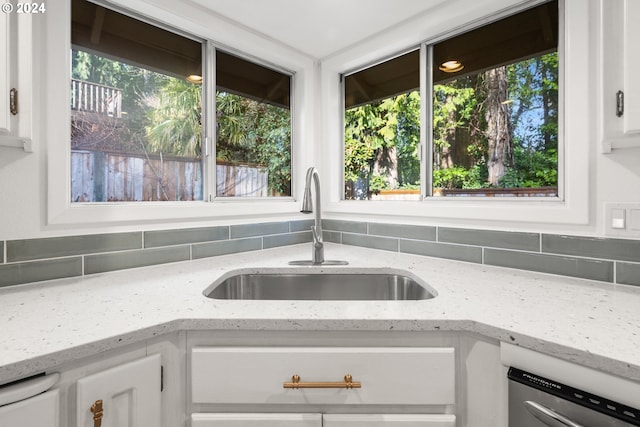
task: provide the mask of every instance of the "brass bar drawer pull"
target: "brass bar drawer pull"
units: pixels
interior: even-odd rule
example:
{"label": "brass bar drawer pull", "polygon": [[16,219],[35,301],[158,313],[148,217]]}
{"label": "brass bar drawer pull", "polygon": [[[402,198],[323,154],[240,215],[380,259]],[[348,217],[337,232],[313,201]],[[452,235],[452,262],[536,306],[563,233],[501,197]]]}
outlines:
{"label": "brass bar drawer pull", "polygon": [[346,389],[361,388],[361,382],[357,382],[353,380],[351,375],[348,374],[344,376],[344,381],[340,382],[300,382],[300,375],[292,375],[292,382],[284,382],[283,387],[287,389],[315,388],[342,388]]}

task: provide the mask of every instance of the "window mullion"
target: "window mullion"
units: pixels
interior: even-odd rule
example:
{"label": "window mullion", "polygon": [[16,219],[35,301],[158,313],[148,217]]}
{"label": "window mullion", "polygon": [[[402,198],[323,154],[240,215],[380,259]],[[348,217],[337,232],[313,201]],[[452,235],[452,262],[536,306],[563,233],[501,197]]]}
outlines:
{"label": "window mullion", "polygon": [[207,41],[204,47],[205,52],[204,55],[205,61],[204,68],[203,95],[202,118],[203,116],[203,139],[205,146],[203,149],[204,167],[206,171],[206,175],[204,194],[205,201],[211,202],[215,199],[216,179],[216,134],[215,130],[217,125],[216,106],[216,93],[215,48],[211,42]]}
{"label": "window mullion", "polygon": [[432,75],[433,47],[422,43],[420,51],[420,108],[421,112],[420,133],[420,148],[421,160],[420,164],[421,188],[420,194],[422,199],[432,195],[432,183],[433,133],[432,129],[433,117],[433,80]]}

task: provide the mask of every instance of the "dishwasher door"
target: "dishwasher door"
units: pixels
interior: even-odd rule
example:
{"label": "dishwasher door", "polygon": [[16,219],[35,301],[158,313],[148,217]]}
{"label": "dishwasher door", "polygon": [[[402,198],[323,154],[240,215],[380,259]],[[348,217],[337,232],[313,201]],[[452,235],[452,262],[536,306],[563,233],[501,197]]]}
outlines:
{"label": "dishwasher door", "polygon": [[640,426],[640,411],[598,396],[516,368],[510,368],[508,373],[509,383],[509,427],[625,427]]}
{"label": "dishwasher door", "polygon": [[52,390],[42,394],[19,401],[8,405],[0,406],[0,427],[59,427],[59,394],[58,390]]}

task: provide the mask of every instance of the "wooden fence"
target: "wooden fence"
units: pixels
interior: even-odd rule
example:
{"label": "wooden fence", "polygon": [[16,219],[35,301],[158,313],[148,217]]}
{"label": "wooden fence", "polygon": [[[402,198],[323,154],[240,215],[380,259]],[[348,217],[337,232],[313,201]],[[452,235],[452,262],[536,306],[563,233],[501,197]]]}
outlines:
{"label": "wooden fence", "polygon": [[[558,187],[540,187],[538,188],[492,188],[470,189],[434,189],[433,195],[437,197],[443,196],[446,197],[558,197]],[[372,200],[420,200],[420,190],[382,190],[377,194],[371,196]]]}
{"label": "wooden fence", "polygon": [[[197,159],[136,155],[131,154],[73,150],[71,154],[71,190],[72,202],[147,201],[162,201],[203,200],[203,172],[201,160]],[[216,168],[217,186],[217,196],[249,196],[262,197],[268,195],[267,172],[264,167],[226,164],[218,164]]]}

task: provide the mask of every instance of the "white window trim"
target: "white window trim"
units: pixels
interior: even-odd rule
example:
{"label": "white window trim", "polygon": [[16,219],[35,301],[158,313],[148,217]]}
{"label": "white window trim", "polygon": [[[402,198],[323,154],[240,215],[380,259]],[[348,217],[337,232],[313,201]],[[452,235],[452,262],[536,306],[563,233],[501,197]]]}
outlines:
{"label": "white window trim", "polygon": [[70,203],[70,116],[68,83],[70,79],[70,1],[60,1],[43,16],[47,24],[37,29],[34,46],[34,86],[40,88],[35,105],[39,105],[40,123],[36,133],[42,143],[45,161],[43,167],[46,171],[46,203],[45,226],[141,224],[171,221],[194,222],[217,220],[240,220],[244,218],[265,218],[286,216],[299,212],[300,185],[294,185],[303,181],[306,167],[311,165],[311,148],[299,142],[314,140],[314,128],[306,123],[313,123],[316,65],[312,59],[233,25],[212,15],[208,15],[200,8],[165,0],[156,0],[153,5],[140,0],[115,0],[110,2],[119,7],[150,18],[207,40],[215,40],[217,45],[230,52],[241,52],[291,71],[295,76],[292,104],[295,123],[292,124],[292,197],[247,199],[214,198],[213,201],[167,202]]}
{"label": "white window trim", "polygon": [[[323,130],[325,134],[322,161],[329,173],[324,176],[325,188],[329,188],[325,210],[330,216],[361,218],[383,217],[406,218],[427,218],[446,222],[470,220],[480,220],[503,225],[508,223],[589,224],[589,165],[593,143],[593,109],[589,106],[594,104],[589,88],[593,86],[591,69],[593,50],[589,43],[589,8],[581,1],[565,0],[561,22],[561,39],[559,44],[560,74],[563,89],[559,95],[560,120],[559,125],[559,159],[559,189],[562,199],[545,200],[531,199],[488,200],[475,198],[455,199],[429,197],[422,201],[342,201],[343,154],[342,106],[340,76],[355,69],[361,68],[428,40],[434,40],[456,28],[460,28],[482,16],[492,17],[498,14],[512,14],[514,6],[520,6],[524,2],[515,0],[492,0],[487,2],[466,3],[463,9],[457,1],[449,2],[436,13],[364,42],[323,62],[321,79],[323,88],[322,105]],[[524,4],[531,5],[541,2],[534,0]]]}

